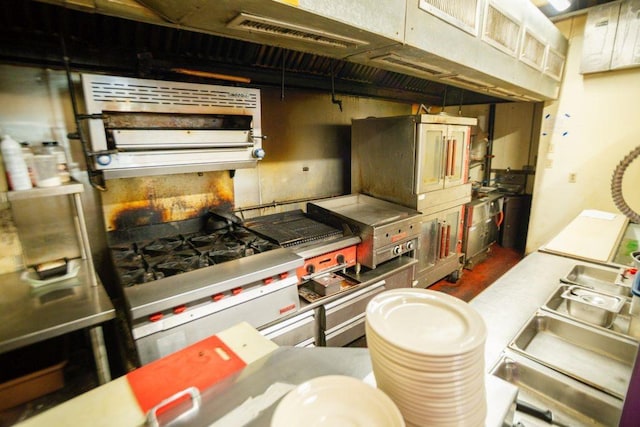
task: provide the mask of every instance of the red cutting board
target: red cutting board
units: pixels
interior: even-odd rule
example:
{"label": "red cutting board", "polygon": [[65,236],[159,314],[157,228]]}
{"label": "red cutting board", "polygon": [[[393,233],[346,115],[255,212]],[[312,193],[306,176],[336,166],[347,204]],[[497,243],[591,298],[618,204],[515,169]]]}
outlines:
{"label": "red cutting board", "polygon": [[224,378],[244,368],[247,364],[237,355],[217,336],[212,336],[183,349],[133,371],[126,375],[128,381],[141,409],[145,413],[165,399],[194,385],[201,392],[205,390]]}

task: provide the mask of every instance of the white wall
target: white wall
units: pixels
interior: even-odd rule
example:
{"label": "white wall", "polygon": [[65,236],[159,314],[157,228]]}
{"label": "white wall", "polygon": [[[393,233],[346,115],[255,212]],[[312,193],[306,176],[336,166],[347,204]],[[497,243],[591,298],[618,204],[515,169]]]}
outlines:
{"label": "white wall", "polygon": [[[558,100],[545,104],[543,113],[531,218],[527,244],[527,252],[532,252],[547,242],[583,210],[589,208],[617,212],[610,194],[610,181],[614,168],[627,153],[640,144],[640,68],[585,75],[578,74],[583,42],[586,14],[556,23],[558,27],[570,41],[564,79]],[[640,159],[628,169],[623,186],[625,198],[634,209],[640,212]],[[570,174],[575,174],[575,183],[569,183]]]}

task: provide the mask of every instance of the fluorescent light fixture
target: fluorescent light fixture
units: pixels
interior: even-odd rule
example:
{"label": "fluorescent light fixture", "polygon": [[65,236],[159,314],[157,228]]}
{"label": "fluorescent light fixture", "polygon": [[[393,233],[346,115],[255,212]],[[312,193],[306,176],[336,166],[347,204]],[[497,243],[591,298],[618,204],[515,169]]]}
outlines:
{"label": "fluorescent light fixture", "polygon": [[548,0],[548,3],[555,9],[559,12],[566,10],[571,5],[570,0]]}

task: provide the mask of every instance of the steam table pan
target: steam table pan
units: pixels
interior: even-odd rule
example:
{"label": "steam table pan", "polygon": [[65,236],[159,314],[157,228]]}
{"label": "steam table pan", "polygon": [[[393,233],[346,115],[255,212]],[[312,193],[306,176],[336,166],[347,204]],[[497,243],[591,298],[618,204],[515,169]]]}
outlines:
{"label": "steam table pan", "polygon": [[575,265],[569,273],[565,277],[560,279],[563,283],[573,284],[596,290],[599,290],[614,294],[621,295],[627,297],[631,297],[631,282],[624,279],[624,274],[620,273],[625,269],[614,270],[595,267],[582,265]]}
{"label": "steam table pan", "polygon": [[637,342],[558,316],[539,310],[520,331],[514,340],[509,344],[509,348],[562,373],[622,400],[626,393],[638,346]]}
{"label": "steam table pan", "polygon": [[613,319],[612,324],[608,327],[598,325],[571,314],[568,307],[568,301],[561,296],[574,285],[565,285],[560,286],[549,298],[541,308],[545,311],[585,323],[600,330],[637,341],[637,338],[630,336],[628,332],[630,321],[630,316],[629,312],[631,303],[628,298],[622,298],[623,304],[618,314]]}
{"label": "steam table pan", "polygon": [[[550,410],[553,415],[553,419],[574,427],[587,426],[613,426],[618,425],[622,410],[623,402],[616,398],[601,391],[561,374],[526,357],[506,349],[503,355],[491,373],[496,376],[515,385],[519,388],[518,399],[536,406]],[[518,414],[514,418],[514,426],[519,420],[526,426],[532,425],[526,415]]]}

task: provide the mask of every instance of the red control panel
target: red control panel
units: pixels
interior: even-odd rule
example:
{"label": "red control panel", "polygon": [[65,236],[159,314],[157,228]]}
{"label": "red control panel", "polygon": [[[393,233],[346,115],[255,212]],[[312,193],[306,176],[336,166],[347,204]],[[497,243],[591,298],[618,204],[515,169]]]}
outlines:
{"label": "red control panel", "polygon": [[298,284],[302,284],[304,281],[304,277],[330,270],[334,267],[342,265],[346,268],[356,264],[356,245],[340,249],[307,259],[305,261],[304,265],[296,270],[296,274],[298,279]]}

